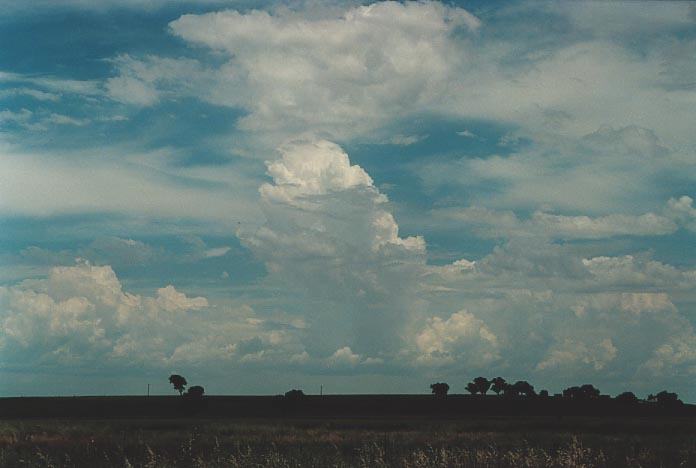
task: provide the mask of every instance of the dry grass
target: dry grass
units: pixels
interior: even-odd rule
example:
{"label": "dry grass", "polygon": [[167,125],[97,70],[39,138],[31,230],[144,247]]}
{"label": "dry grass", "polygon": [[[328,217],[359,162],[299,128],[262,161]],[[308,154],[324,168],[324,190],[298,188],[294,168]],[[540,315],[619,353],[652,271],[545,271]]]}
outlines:
{"label": "dry grass", "polygon": [[86,422],[35,421],[0,424],[0,467],[366,467],[395,467],[414,468],[437,467],[494,467],[498,468],[541,467],[696,467],[696,438],[689,434],[615,434],[532,431],[520,432],[508,427],[506,431],[490,432],[471,430],[470,424],[413,422],[394,424],[354,423],[318,421],[300,423],[179,421],[141,422]]}

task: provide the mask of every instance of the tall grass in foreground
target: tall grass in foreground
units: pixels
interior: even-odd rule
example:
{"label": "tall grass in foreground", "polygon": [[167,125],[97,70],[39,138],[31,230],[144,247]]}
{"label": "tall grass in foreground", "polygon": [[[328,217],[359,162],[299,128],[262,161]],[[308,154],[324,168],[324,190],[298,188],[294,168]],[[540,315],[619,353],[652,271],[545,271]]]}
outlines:
{"label": "tall grass in foreground", "polygon": [[486,467],[507,468],[530,467],[696,467],[696,439],[692,436],[565,434],[541,432],[521,433],[460,432],[454,427],[377,430],[373,428],[316,426],[300,427],[288,425],[237,424],[185,428],[164,426],[147,428],[95,423],[56,423],[24,424],[0,429],[0,467],[345,467]]}

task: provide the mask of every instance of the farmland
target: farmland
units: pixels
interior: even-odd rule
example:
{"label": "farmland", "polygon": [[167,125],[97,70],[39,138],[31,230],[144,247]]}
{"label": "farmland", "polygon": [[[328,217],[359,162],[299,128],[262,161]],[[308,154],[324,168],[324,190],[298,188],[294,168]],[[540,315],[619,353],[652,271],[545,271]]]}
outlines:
{"label": "farmland", "polygon": [[[307,466],[324,467],[487,467],[598,466],[605,467],[696,466],[696,425],[690,405],[683,408],[681,414],[612,415],[608,416],[570,414],[534,415],[531,408],[522,408],[519,413],[495,414],[493,405],[477,413],[463,410],[485,400],[469,397],[451,398],[452,406],[439,402],[442,411],[428,416],[437,406],[427,407],[434,399],[419,396],[381,397],[382,414],[337,415],[332,407],[376,408],[375,397],[336,397],[322,410],[317,410],[318,399],[303,406],[283,406],[281,397],[210,397],[208,405],[195,414],[177,414],[179,399],[175,397],[156,397],[150,400],[154,413],[128,414],[127,407],[142,408],[147,401],[139,397],[2,399],[0,405],[4,418],[0,424],[0,467],[32,466],[123,467],[260,466],[283,467]],[[53,406],[55,415],[66,408],[86,407],[88,412],[103,411],[97,418],[86,414],[69,417],[39,417],[38,413],[21,416],[18,412],[44,411]],[[410,414],[388,414],[390,400],[394,411],[408,405],[414,409]],[[236,409],[247,408],[247,415],[225,414]],[[15,409],[16,415],[7,417],[10,406]]]}

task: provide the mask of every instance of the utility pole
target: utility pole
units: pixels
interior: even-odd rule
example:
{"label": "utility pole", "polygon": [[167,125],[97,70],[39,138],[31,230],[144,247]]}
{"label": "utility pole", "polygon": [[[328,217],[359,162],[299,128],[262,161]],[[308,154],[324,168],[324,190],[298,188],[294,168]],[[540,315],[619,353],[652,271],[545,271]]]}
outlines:
{"label": "utility pole", "polygon": [[323,385],[324,384],[320,385],[320,396],[323,396]]}
{"label": "utility pole", "polygon": [[148,382],[147,387],[147,397],[151,396],[150,395],[150,385]]}

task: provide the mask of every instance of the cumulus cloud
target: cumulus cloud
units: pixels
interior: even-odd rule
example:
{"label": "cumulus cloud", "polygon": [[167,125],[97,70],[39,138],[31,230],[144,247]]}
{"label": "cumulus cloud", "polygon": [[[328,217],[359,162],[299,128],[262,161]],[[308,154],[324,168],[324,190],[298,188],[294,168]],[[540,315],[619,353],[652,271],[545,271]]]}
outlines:
{"label": "cumulus cloud", "polygon": [[458,364],[470,368],[480,368],[490,364],[499,359],[499,347],[497,338],[484,323],[466,310],[453,313],[446,321],[436,317],[429,319],[427,326],[417,334],[415,341],[421,353],[416,360],[424,364]]}
{"label": "cumulus cloud", "polygon": [[678,198],[671,198],[668,203],[667,213],[672,216],[683,226],[692,231],[696,232],[696,209],[693,205],[693,199],[688,196],[682,196]]}
{"label": "cumulus cloud", "polygon": [[336,350],[329,358],[327,362],[329,366],[334,366],[339,367],[343,366],[354,367],[359,363],[361,359],[360,355],[353,353],[350,347],[346,346]]}
{"label": "cumulus cloud", "polygon": [[239,235],[256,256],[265,262],[269,271],[268,285],[279,284],[291,291],[301,291],[303,304],[312,305],[303,309],[309,318],[311,335],[317,339],[307,344],[317,346],[316,354],[328,354],[340,346],[348,346],[361,355],[398,346],[400,330],[412,319],[418,301],[410,287],[417,279],[418,271],[425,262],[425,243],[421,237],[401,237],[386,197],[381,194],[365,171],[357,165],[351,165],[347,155],[335,144],[324,140],[305,139],[286,144],[280,148],[278,159],[268,163],[268,172],[273,181],[260,187],[261,200],[266,222],[259,230],[249,232],[241,231]]}
{"label": "cumulus cloud", "polygon": [[607,363],[616,358],[617,350],[610,338],[605,338],[598,342],[589,344],[571,339],[567,339],[553,347],[546,358],[537,365],[537,370],[543,370],[572,366],[579,363],[592,366],[593,369],[597,371],[604,369]]}
{"label": "cumulus cloud", "polygon": [[[508,30],[522,10],[532,18],[541,8],[533,4],[498,9],[485,24],[464,9],[435,2],[380,2],[367,6],[332,8],[314,12],[278,9],[272,13],[256,10],[241,12],[232,10],[183,16],[169,24],[171,32],[191,44],[211,49],[229,58],[224,64],[208,69],[187,59],[171,59],[155,57],[116,59],[118,74],[109,81],[114,97],[149,106],[169,91],[197,95],[207,100],[245,109],[249,113],[238,122],[241,129],[261,133],[274,145],[287,136],[308,130],[324,132],[336,140],[371,135],[379,128],[411,115],[433,114],[448,117],[494,120],[519,126],[527,134],[544,134],[550,128],[575,137],[594,131],[600,123],[620,128],[635,125],[656,130],[661,136],[687,143],[693,90],[663,84],[684,74],[669,68],[664,54],[679,55],[679,48],[690,50],[683,40],[650,41],[645,54],[638,55],[617,36],[591,33],[584,22],[576,21],[583,8],[543,10],[572,26],[576,34],[565,35],[562,40],[553,40],[555,31]],[[642,9],[613,4],[610,9],[622,18]],[[683,7],[671,5],[661,7],[669,18],[684,17]],[[679,28],[679,22],[665,21],[666,28]]]}
{"label": "cumulus cloud", "polygon": [[[250,113],[238,123],[244,130],[291,133],[309,130],[329,133],[334,138],[370,132],[398,115],[421,112],[436,105],[462,59],[454,50],[460,33],[470,34],[479,28],[480,21],[464,9],[446,6],[436,2],[381,3],[346,9],[342,14],[310,19],[287,12],[270,13],[256,10],[245,13],[226,11],[196,15],[185,15],[170,24],[171,32],[189,42],[227,53],[232,59],[217,71],[228,89],[215,92],[218,100],[247,109]],[[400,144],[412,142],[401,138]]]}
{"label": "cumulus cloud", "polygon": [[297,338],[296,327],[288,325],[280,327],[257,317],[249,306],[216,310],[205,297],[192,297],[169,285],[158,289],[153,296],[135,294],[124,291],[121,283],[110,266],[94,266],[81,261],[77,265],[52,268],[45,279],[28,280],[15,286],[0,287],[1,321],[0,346],[3,366],[7,368],[40,365],[72,365],[76,369],[97,365],[101,368],[125,367],[135,365],[150,368],[163,368],[184,363],[207,366],[226,361],[231,367],[247,364],[260,365],[297,364],[309,358]]}

